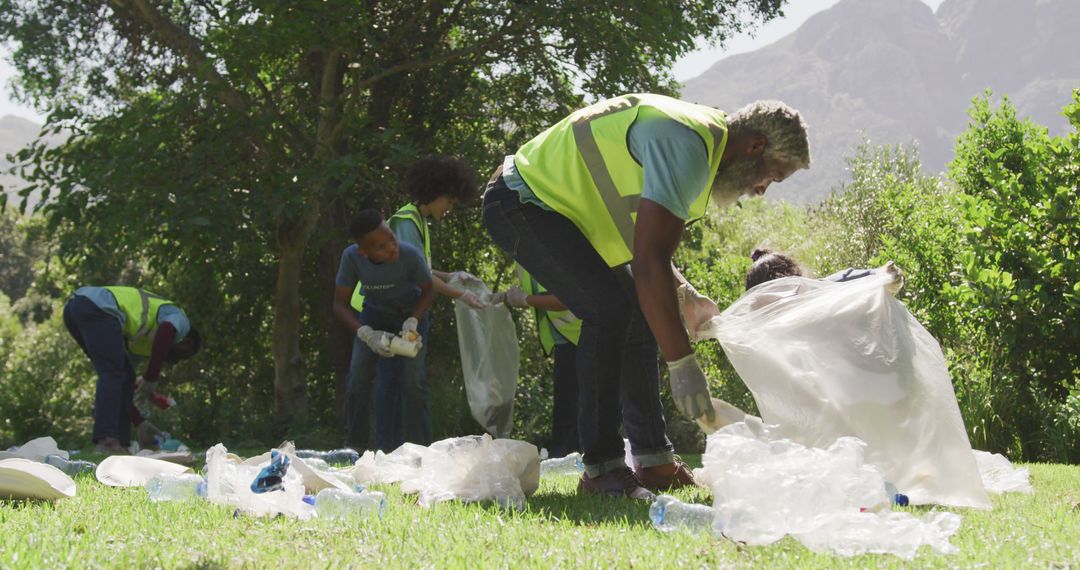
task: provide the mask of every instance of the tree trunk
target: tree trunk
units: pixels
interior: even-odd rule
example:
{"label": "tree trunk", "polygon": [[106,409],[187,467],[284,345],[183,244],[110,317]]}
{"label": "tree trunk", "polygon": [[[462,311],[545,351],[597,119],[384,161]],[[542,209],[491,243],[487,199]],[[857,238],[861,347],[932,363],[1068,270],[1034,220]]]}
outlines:
{"label": "tree trunk", "polygon": [[286,435],[292,427],[306,422],[308,416],[307,385],[299,342],[301,321],[299,288],[303,256],[308,236],[307,230],[300,230],[287,237],[283,236],[279,241],[280,258],[278,266],[274,311],[272,348],[275,373],[274,383],[275,395],[275,430],[278,436]]}
{"label": "tree trunk", "polygon": [[335,405],[335,416],[338,426],[344,426],[346,393],[346,378],[351,359],[354,338],[333,313],[334,292],[336,287],[336,276],[343,247],[349,243],[345,239],[348,213],[338,199],[334,206],[328,208],[319,225],[321,235],[330,237],[319,244],[319,256],[316,280],[319,291],[317,306],[325,328],[334,381]]}

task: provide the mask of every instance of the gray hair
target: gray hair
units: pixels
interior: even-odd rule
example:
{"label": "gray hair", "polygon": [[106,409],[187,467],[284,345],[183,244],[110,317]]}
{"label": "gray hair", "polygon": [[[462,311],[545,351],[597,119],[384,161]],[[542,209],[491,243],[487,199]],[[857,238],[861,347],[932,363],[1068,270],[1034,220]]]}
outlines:
{"label": "gray hair", "polygon": [[779,101],[767,100],[759,100],[744,107],[729,116],[727,123],[730,132],[746,131],[762,134],[767,138],[764,154],[769,157],[793,164],[798,168],[810,168],[810,159],[807,126],[798,111]]}

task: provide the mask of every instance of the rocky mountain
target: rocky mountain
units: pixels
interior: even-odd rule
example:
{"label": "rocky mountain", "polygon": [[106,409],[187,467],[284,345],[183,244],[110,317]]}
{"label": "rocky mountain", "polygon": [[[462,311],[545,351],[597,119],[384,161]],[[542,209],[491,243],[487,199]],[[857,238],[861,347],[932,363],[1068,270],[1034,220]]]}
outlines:
{"label": "rocky mountain", "polygon": [[920,0],[844,0],[810,18],[795,33],[756,51],[724,58],[698,77],[686,81],[681,98],[732,111],[756,99],[781,99],[801,111],[810,126],[812,168],[769,190],[770,196],[796,202],[818,202],[847,178],[846,159],[864,136],[875,144],[918,142],[924,168],[929,172],[942,171],[951,158],[955,137],[967,127],[966,110],[971,99],[988,88],[1011,99],[1022,114],[1060,134],[1068,125],[1060,112],[1080,80],[1080,0],[945,0],[935,12]]}
{"label": "rocky mountain", "polygon": [[7,159],[7,155],[18,151],[37,138],[41,129],[41,125],[29,120],[11,115],[0,116],[0,185],[9,197],[8,207],[17,207],[21,198],[16,192],[27,185],[21,178],[6,173],[11,164]]}

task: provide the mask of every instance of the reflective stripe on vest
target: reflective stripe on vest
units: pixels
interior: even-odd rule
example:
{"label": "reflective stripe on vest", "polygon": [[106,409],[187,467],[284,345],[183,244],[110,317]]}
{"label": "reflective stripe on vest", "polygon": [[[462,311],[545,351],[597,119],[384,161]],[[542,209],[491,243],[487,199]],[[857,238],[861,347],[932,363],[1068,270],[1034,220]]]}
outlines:
{"label": "reflective stripe on vest", "polygon": [[[534,307],[534,316],[537,323],[538,333],[544,353],[550,355],[555,345],[555,339],[551,330],[552,326],[568,341],[576,346],[580,338],[582,322],[570,310],[558,311],[548,311]],[[522,289],[528,295],[548,293],[546,289],[538,282],[520,265],[515,264],[517,273]]]}
{"label": "reflective stripe on vest", "polygon": [[689,208],[690,219],[700,218],[704,214],[726,142],[726,117],[720,110],[657,95],[637,94],[613,98],[577,111],[522,146],[515,155],[515,167],[534,194],[548,206],[573,221],[608,264],[614,266],[629,262],[633,257],[634,226],[643,188],[643,169],[631,154],[627,141],[629,130],[643,109],[649,109],[691,128],[703,139],[709,161],[710,174],[706,184]]}
{"label": "reflective stripe on vest", "polygon": [[110,291],[116,300],[118,307],[125,317],[122,333],[125,339],[128,352],[140,356],[149,356],[152,350],[153,338],[158,328],[157,317],[160,308],[165,305],[175,305],[170,300],[134,287],[110,286],[104,288]]}
{"label": "reflective stripe on vest", "polygon": [[[410,203],[400,208],[390,219],[408,220],[412,222],[417,228],[422,237],[425,257],[430,270],[431,267],[431,253],[430,230],[422,215],[416,205]],[[355,287],[349,304],[357,311],[362,311],[364,297],[361,292],[361,284],[359,281]]]}

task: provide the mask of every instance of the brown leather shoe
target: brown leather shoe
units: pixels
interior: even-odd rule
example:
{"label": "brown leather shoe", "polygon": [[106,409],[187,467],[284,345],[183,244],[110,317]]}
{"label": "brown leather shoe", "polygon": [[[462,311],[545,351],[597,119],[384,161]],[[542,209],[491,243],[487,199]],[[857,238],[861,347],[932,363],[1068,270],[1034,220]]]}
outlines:
{"label": "brown leather shoe", "polygon": [[578,488],[578,493],[620,497],[628,497],[634,499],[651,501],[655,499],[655,495],[643,486],[630,468],[626,466],[595,478],[591,478],[583,472],[579,481]]}
{"label": "brown leather shoe", "polygon": [[647,467],[636,466],[635,475],[644,487],[654,492],[696,485],[692,472],[680,458],[676,457],[674,462],[655,466]]}
{"label": "brown leather shoe", "polygon": [[122,445],[116,438],[108,437],[104,437],[97,441],[95,447],[95,452],[99,454],[108,455],[129,455],[129,450]]}

